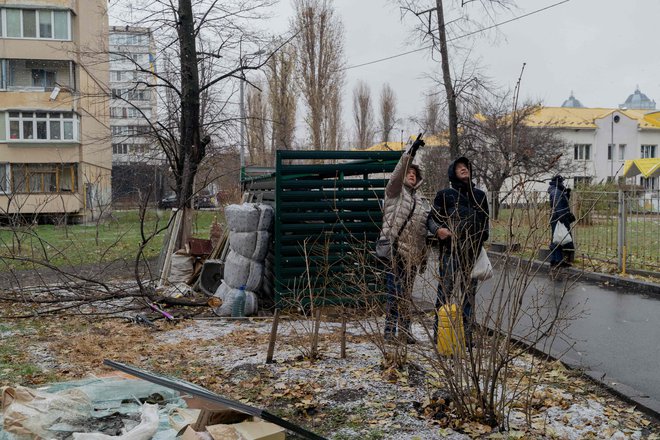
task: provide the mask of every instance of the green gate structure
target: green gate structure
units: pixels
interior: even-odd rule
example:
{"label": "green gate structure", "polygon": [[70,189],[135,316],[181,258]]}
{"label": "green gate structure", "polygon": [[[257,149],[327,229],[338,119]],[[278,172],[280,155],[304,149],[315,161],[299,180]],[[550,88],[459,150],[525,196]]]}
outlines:
{"label": "green gate structure", "polygon": [[381,227],[384,190],[390,175],[401,156],[401,151],[301,151],[277,150],[275,173],[260,177],[246,178],[243,183],[252,200],[272,204],[275,209],[274,237],[273,250],[266,263],[266,291],[271,290],[274,294],[275,306],[281,308],[307,306],[311,304],[324,305],[361,301],[369,294],[380,294],[384,292],[382,268],[372,252]]}

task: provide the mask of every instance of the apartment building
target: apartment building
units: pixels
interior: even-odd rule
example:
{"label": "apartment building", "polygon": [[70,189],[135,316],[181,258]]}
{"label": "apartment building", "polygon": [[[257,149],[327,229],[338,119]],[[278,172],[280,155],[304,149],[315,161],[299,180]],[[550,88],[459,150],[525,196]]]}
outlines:
{"label": "apartment building", "polygon": [[107,211],[111,197],[111,166],[112,162],[108,113],[107,0],[2,0],[0,4],[0,216],[33,218],[65,216],[72,219],[93,219]]}
{"label": "apartment building", "polygon": [[157,119],[157,95],[155,91],[156,78],[151,73],[156,71],[154,37],[149,28],[122,26],[110,26],[109,33],[110,86],[111,90],[110,113],[110,121],[112,138],[113,186],[113,203],[118,204],[134,204],[148,196],[152,201],[157,200],[163,195],[164,174],[167,169],[162,151],[154,141],[149,122]]}

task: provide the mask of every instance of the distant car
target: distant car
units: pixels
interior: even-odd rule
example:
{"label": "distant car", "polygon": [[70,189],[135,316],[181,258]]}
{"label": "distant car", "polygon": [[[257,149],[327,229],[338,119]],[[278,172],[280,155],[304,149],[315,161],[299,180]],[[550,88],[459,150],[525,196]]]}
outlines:
{"label": "distant car", "polygon": [[158,202],[158,209],[171,209],[177,207],[177,198],[176,194],[169,194]]}
{"label": "distant car", "polygon": [[[193,197],[193,205],[194,209],[214,208],[214,205],[212,201],[211,194],[207,191],[202,191]],[[168,195],[162,199],[158,203],[158,209],[170,209],[178,207],[177,198],[176,194],[173,193]]]}
{"label": "distant car", "polygon": [[215,207],[212,201],[212,197],[209,191],[203,190],[193,197],[193,205],[194,209],[211,208]]}

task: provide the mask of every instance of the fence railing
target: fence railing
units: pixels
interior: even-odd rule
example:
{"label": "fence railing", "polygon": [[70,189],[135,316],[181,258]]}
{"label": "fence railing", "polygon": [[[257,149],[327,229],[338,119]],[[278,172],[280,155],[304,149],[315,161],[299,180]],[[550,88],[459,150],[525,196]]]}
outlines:
{"label": "fence railing", "polygon": [[[572,234],[576,245],[576,256],[584,266],[607,272],[645,271],[660,273],[660,191],[630,190],[613,192],[573,190],[570,199],[571,208],[577,219],[573,226]],[[550,240],[550,209],[547,192],[530,191],[511,194],[491,194],[491,210],[493,214],[491,242],[514,243],[529,252],[537,252],[539,246],[547,248]]]}

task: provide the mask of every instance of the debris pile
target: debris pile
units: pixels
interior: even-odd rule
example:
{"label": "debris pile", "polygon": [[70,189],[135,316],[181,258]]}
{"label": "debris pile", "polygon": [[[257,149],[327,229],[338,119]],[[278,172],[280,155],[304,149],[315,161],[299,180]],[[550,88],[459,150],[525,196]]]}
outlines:
{"label": "debris pile", "polygon": [[208,302],[217,316],[231,316],[235,297],[245,294],[245,301],[242,312],[238,316],[249,316],[257,314],[260,299],[271,299],[272,293],[267,287],[270,283],[264,283],[266,258],[271,251],[272,227],[274,214],[272,206],[258,203],[229,204],[224,208],[227,227],[223,234],[216,218],[212,225],[209,240],[199,239],[191,239],[184,249],[174,250],[173,239],[176,235],[181,223],[177,212],[165,239],[163,261],[159,262],[160,276],[157,290],[163,297],[180,298],[193,295],[198,290],[211,297]]}

